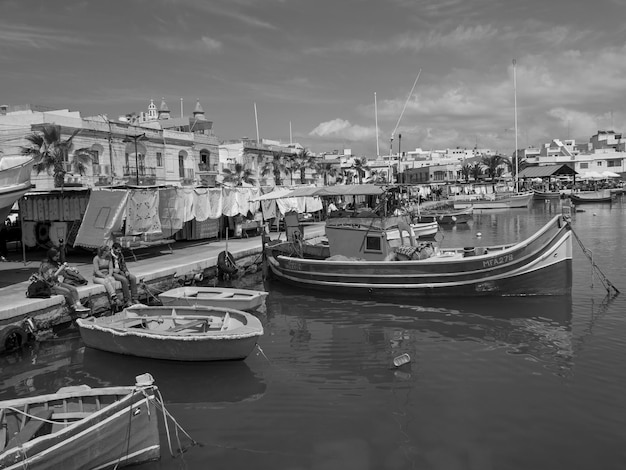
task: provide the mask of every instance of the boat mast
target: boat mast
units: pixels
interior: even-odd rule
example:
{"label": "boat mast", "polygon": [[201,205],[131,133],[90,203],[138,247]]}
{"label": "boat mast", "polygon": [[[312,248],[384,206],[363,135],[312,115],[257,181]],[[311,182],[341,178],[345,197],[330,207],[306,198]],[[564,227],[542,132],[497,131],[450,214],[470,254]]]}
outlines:
{"label": "boat mast", "polygon": [[377,109],[377,102],[376,91],[374,94],[375,113],[375,117],[376,137],[377,155],[377,159],[380,157],[379,140],[378,122]]}
{"label": "boat mast", "polygon": [[518,192],[519,190],[519,181],[518,177],[519,171],[518,145],[518,139],[517,116],[517,108],[516,85],[516,61],[514,58],[512,62],[513,66],[513,72],[514,94],[514,116],[515,138],[515,147],[514,151],[515,165],[515,191]]}

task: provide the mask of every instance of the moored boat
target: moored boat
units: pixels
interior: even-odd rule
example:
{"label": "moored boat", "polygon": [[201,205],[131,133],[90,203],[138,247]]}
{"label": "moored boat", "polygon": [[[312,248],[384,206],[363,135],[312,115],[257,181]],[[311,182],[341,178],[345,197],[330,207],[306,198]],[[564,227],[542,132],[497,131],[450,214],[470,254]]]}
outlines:
{"label": "moored boat", "polygon": [[616,195],[608,190],[601,190],[597,191],[584,191],[574,192],[570,194],[570,199],[573,203],[577,204],[586,203],[599,203],[612,202]]}
{"label": "moored boat", "polygon": [[17,156],[13,157],[5,156],[0,159],[0,222],[3,222],[9,214],[15,202],[27,192],[31,189],[31,174],[34,161],[31,157]]}
{"label": "moored boat", "polygon": [[24,398],[0,401],[0,469],[51,469],[116,468],[160,459],[160,445],[156,407],[156,388],[149,373],[137,377],[136,386],[96,388],[83,385],[62,388],[56,393]]}
{"label": "moored boat", "polygon": [[499,193],[486,195],[466,196],[454,196],[454,209],[463,209],[471,207],[476,210],[495,209],[528,208],[533,200],[534,194],[531,190],[531,192],[515,193]]}
{"label": "moored boat", "polygon": [[567,218],[559,214],[528,239],[504,245],[472,248],[441,249],[414,241],[401,243],[389,237],[388,218],[377,220],[362,220],[360,225],[352,218],[352,228],[346,225],[340,228],[327,227],[328,256],[307,257],[310,250],[303,244],[295,251],[288,241],[283,243],[270,241],[263,244],[268,273],[274,279],[304,288],[372,296],[447,296],[565,295],[571,293],[572,277],[572,256],[571,227]]}
{"label": "moored boat", "polygon": [[251,353],[264,330],[259,319],[253,315],[243,311],[218,307],[188,306],[147,306],[139,304],[127,308],[113,315],[98,318],[92,317],[75,320],[81,336],[86,346],[105,351],[121,354],[159,359],[187,361],[243,360]]}
{"label": "moored boat", "polygon": [[158,295],[163,305],[172,306],[193,306],[224,307],[247,311],[252,311],[258,309],[263,305],[268,294],[266,291],[218,287],[184,286],[166,291]]}
{"label": "moored boat", "polygon": [[431,221],[429,222],[415,222],[410,224],[410,226],[413,231],[414,236],[418,238],[427,238],[432,237],[438,233],[439,229],[439,223],[436,221]]}
{"label": "moored boat", "polygon": [[473,218],[473,206],[470,205],[469,207],[458,210],[435,210],[433,211],[425,210],[420,213],[417,218],[419,221],[424,222],[431,220],[435,221],[442,225],[450,225],[466,223]]}

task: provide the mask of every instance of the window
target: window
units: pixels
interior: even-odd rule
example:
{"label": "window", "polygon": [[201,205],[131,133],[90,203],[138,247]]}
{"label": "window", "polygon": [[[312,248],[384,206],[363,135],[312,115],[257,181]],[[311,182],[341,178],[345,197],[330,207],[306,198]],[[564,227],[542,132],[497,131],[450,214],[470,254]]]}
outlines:
{"label": "window", "polygon": [[157,167],[163,167],[163,162],[162,153],[160,152],[156,152],[156,161]]}
{"label": "window", "polygon": [[125,153],[125,163],[126,167],[129,167],[129,153]]}
{"label": "window", "polygon": [[381,241],[380,237],[368,236],[366,238],[366,251],[371,251],[382,252],[381,245]]}
{"label": "window", "polygon": [[93,150],[93,148],[90,152],[92,159],[92,163],[95,164],[99,164],[99,153],[101,153],[97,150]]}
{"label": "window", "polygon": [[580,163],[580,169],[588,169],[589,165],[588,167],[588,163]]}
{"label": "window", "polygon": [[620,159],[614,159],[612,160],[607,160],[607,167],[620,167],[622,166],[621,161]]}
{"label": "window", "polygon": [[596,164],[597,167],[601,167],[603,166],[603,162],[601,161],[597,161]]}

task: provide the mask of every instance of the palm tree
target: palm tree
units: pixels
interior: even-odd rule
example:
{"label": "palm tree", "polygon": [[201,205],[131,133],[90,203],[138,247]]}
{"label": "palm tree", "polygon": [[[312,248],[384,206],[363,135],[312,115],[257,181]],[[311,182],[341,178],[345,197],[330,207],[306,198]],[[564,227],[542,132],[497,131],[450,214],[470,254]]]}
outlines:
{"label": "palm tree", "polygon": [[472,165],[468,164],[464,164],[461,168],[461,174],[466,183],[468,182],[472,171]]}
{"label": "palm tree", "polygon": [[236,162],[234,172],[227,168],[223,169],[224,176],[223,180],[224,182],[233,183],[234,186],[241,186],[245,183],[252,185],[256,185],[256,180],[253,176],[252,170],[244,168],[244,165]]}
{"label": "palm tree", "polygon": [[285,165],[283,153],[279,152],[272,152],[272,159],[266,163],[262,170],[261,175],[266,176],[271,173],[274,178],[275,185],[278,186],[282,185],[282,174],[291,174],[291,169]]}
{"label": "palm tree", "polygon": [[478,181],[480,177],[483,173],[483,164],[478,161],[473,163],[470,166],[470,173],[472,177],[473,177],[475,181]]}
{"label": "palm tree", "polygon": [[358,177],[359,184],[362,184],[362,180],[366,172],[367,167],[368,169],[367,163],[367,159],[368,158],[365,157],[361,158],[355,158],[350,168],[354,169],[355,170]]}
{"label": "palm tree", "polygon": [[339,177],[339,171],[336,165],[334,165],[331,163],[321,163],[318,167],[318,172],[322,175],[325,187],[328,185],[328,180],[329,176],[335,178]]}
{"label": "palm tree", "polygon": [[70,137],[65,140],[62,139],[61,126],[52,124],[44,126],[41,133],[33,133],[24,137],[30,144],[30,146],[21,146],[21,154],[31,156],[35,161],[33,168],[37,174],[45,171],[53,175],[55,187],[63,187],[67,171],[65,167],[65,163],[70,163],[81,176],[86,173],[87,164],[92,160],[92,153],[87,149],[81,148],[72,154],[72,160],[69,162],[69,155],[73,148],[73,139],[80,131],[80,129],[75,130]]}
{"label": "palm tree", "polygon": [[506,157],[499,155],[494,155],[490,156],[484,156],[480,162],[486,167],[488,177],[492,179],[492,180],[501,175],[503,170],[502,165],[509,167],[511,166],[510,160]]}
{"label": "palm tree", "polygon": [[294,161],[292,165],[292,170],[300,172],[300,183],[305,185],[306,181],[306,170],[309,169],[317,170],[320,167],[315,157],[311,152],[306,149],[302,149]]}

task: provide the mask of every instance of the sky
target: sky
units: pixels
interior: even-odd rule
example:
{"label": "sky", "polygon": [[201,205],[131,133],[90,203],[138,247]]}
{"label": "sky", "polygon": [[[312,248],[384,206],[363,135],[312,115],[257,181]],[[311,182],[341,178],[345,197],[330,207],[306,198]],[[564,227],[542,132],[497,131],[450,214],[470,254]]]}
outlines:
{"label": "sky", "polygon": [[158,107],[163,97],[174,116],[180,116],[182,98],[184,115],[191,114],[198,99],[221,142],[244,137],[297,142],[314,153],[351,149],[354,155],[367,158],[415,149],[486,148],[511,156],[517,138],[518,148],[540,145],[556,138],[586,142],[599,130],[626,130],[626,0],[127,0],[0,0],[0,104],[14,105],[29,104],[79,111],[83,116],[106,115],[111,119],[146,110],[151,98]]}

